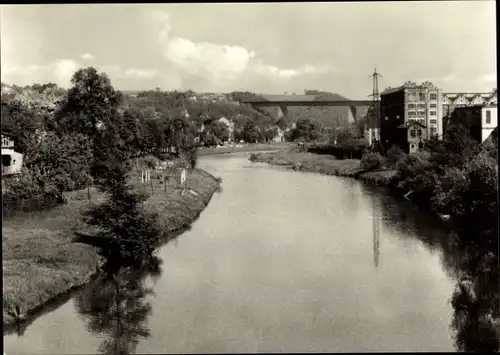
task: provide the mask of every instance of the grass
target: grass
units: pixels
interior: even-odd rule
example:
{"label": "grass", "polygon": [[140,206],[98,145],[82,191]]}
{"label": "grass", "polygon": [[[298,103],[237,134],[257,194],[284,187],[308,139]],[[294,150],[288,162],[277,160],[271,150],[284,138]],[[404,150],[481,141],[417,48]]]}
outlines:
{"label": "grass", "polygon": [[289,148],[293,143],[283,143],[261,144],[257,143],[255,144],[246,144],[242,147],[236,148],[238,147],[230,147],[226,146],[219,148],[204,148],[197,151],[198,156],[212,155],[232,153],[240,152],[261,151],[277,150],[281,150]]}
{"label": "grass", "polygon": [[252,154],[250,159],[253,161],[266,163],[271,165],[288,166],[292,167],[296,170],[302,171],[315,172],[327,175],[354,177],[366,182],[376,184],[388,184],[395,175],[395,170],[385,170],[366,172],[360,166],[360,160],[356,159],[351,159],[339,160],[332,156],[328,155],[323,155],[289,150],[285,151]]}
{"label": "grass", "polygon": [[[87,201],[87,189],[67,193],[68,202],[53,209],[39,212],[18,214],[2,222],[3,269],[3,307],[4,325],[13,323],[18,315],[27,316],[33,310],[74,286],[83,285],[102,265],[104,261],[98,254],[96,249],[89,245],[73,242],[75,230],[86,231],[81,219],[81,213],[90,206],[104,201],[104,195],[94,189],[91,190],[91,201]],[[190,224],[204,208],[218,187],[217,179],[204,171],[194,170],[187,178],[186,187],[195,191],[197,195],[187,192],[176,183],[169,183],[166,191],[153,172],[151,177],[154,194],[151,192],[151,183],[143,184],[139,183],[140,171],[131,174],[131,181],[136,189],[146,188],[150,196],[144,205],[145,209],[158,212],[161,224],[170,231],[178,230]]]}

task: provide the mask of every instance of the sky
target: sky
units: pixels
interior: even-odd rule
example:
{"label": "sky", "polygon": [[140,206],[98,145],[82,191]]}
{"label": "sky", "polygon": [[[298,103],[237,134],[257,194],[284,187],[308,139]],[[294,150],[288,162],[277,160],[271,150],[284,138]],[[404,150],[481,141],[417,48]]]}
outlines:
{"label": "sky", "polygon": [[4,83],[22,85],[52,82],[69,88],[72,74],[79,68],[93,66],[109,76],[114,87],[121,90],[139,90],[159,87],[165,90],[191,90],[199,92],[227,92],[245,90],[261,93],[303,93],[305,89],[325,90],[338,93],[352,99],[365,99],[372,91],[371,75],[375,67],[383,76],[379,82],[380,89],[398,86],[409,80],[417,82],[430,81],[446,92],[488,92],[496,87],[496,25],[494,1],[447,1],[398,2],[192,4],[120,4],[0,5],[0,21],[1,79]]}

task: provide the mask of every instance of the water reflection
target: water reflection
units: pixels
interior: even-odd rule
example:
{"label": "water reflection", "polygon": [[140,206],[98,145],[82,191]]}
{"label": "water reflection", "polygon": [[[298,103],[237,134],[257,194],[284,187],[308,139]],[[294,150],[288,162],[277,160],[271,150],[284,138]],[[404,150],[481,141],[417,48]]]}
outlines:
{"label": "water reflection", "polygon": [[479,225],[475,231],[471,228],[464,230],[442,222],[419,210],[413,204],[398,201],[382,192],[373,189],[369,187],[364,187],[365,191],[372,198],[374,206],[378,204],[381,208],[374,207],[373,225],[375,263],[378,264],[379,233],[377,223],[380,219],[375,216],[376,210],[380,211],[382,218],[391,221],[388,225],[401,231],[398,235],[403,236],[409,235],[409,230],[426,245],[432,249],[439,248],[442,252],[442,263],[445,270],[456,279],[456,285],[450,300],[454,313],[452,322],[450,326],[453,331],[457,350],[471,352],[498,352],[500,348],[500,283],[498,251],[498,229],[488,232],[483,232]]}
{"label": "water reflection", "polygon": [[99,352],[106,354],[129,354],[134,353],[139,340],[150,337],[150,331],[147,325],[147,320],[152,308],[146,297],[153,293],[151,288],[146,287],[145,282],[149,276],[154,280],[159,278],[162,272],[161,265],[161,259],[153,256],[140,266],[130,267],[119,266],[115,267],[108,267],[84,288],[82,292],[76,297],[76,307],[78,312],[87,322],[87,329],[101,337],[105,337],[99,348]]}
{"label": "water reflection", "polygon": [[379,213],[380,209],[379,204],[376,199],[372,199],[372,213],[373,235],[373,247],[374,263],[376,269],[379,265],[380,255],[380,215]]}

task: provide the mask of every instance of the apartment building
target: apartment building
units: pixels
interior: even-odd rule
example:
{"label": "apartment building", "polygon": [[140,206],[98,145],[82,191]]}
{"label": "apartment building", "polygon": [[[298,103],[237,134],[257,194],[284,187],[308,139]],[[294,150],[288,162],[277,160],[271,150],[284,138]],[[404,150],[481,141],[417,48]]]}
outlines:
{"label": "apartment building", "polygon": [[418,150],[423,144],[422,142],[430,137],[435,136],[441,137],[443,132],[442,115],[442,98],[440,90],[427,81],[419,85],[413,82],[407,82],[403,85],[395,88],[388,88],[381,93],[380,114],[381,119],[380,126],[380,136],[382,145],[385,152],[393,145],[397,145],[406,152],[413,152]]}

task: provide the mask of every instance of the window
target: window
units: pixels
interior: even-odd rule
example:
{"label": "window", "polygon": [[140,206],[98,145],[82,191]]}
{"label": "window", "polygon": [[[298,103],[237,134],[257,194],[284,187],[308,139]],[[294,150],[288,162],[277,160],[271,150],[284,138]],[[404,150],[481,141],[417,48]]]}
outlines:
{"label": "window", "polygon": [[11,164],[11,156],[9,155],[2,155],[2,166],[10,166]]}
{"label": "window", "polygon": [[422,137],[422,130],[418,129],[417,131],[417,135],[418,137]]}
{"label": "window", "polygon": [[423,111],[418,111],[417,117],[425,117],[425,112]]}
{"label": "window", "polygon": [[488,110],[486,112],[486,124],[491,124],[491,112],[492,111]]}
{"label": "window", "polygon": [[420,101],[424,101],[425,99],[425,93],[421,92],[418,94],[418,97]]}
{"label": "window", "polygon": [[435,108],[438,106],[434,103],[431,103],[429,107],[431,108]]}
{"label": "window", "polygon": [[432,116],[436,116],[436,111],[430,111],[430,115]]}
{"label": "window", "polygon": [[415,145],[413,144],[411,144],[411,148],[414,149],[415,147]]}
{"label": "window", "polygon": [[414,111],[409,111],[408,113],[408,117],[416,117],[416,112]]}
{"label": "window", "polygon": [[415,109],[416,107],[416,105],[414,104],[408,104],[408,109]]}
{"label": "window", "polygon": [[426,107],[425,103],[419,103],[418,106],[419,109],[425,109]]}
{"label": "window", "polygon": [[398,115],[396,115],[396,119],[400,119],[400,116]]}
{"label": "window", "polygon": [[430,119],[430,124],[437,124],[437,119]]}
{"label": "window", "polygon": [[388,121],[388,116],[385,116],[385,120]]}
{"label": "window", "polygon": [[413,129],[411,129],[410,132],[410,136],[413,138],[417,137],[416,136],[416,131]]}
{"label": "window", "polygon": [[433,136],[437,134],[437,130],[436,127],[432,127],[431,126],[430,131],[431,136]]}
{"label": "window", "polygon": [[429,99],[432,100],[437,100],[437,94],[435,93],[431,93]]}
{"label": "window", "polygon": [[407,97],[409,101],[415,101],[417,97],[416,92],[415,92],[411,91],[413,92],[408,92]]}

